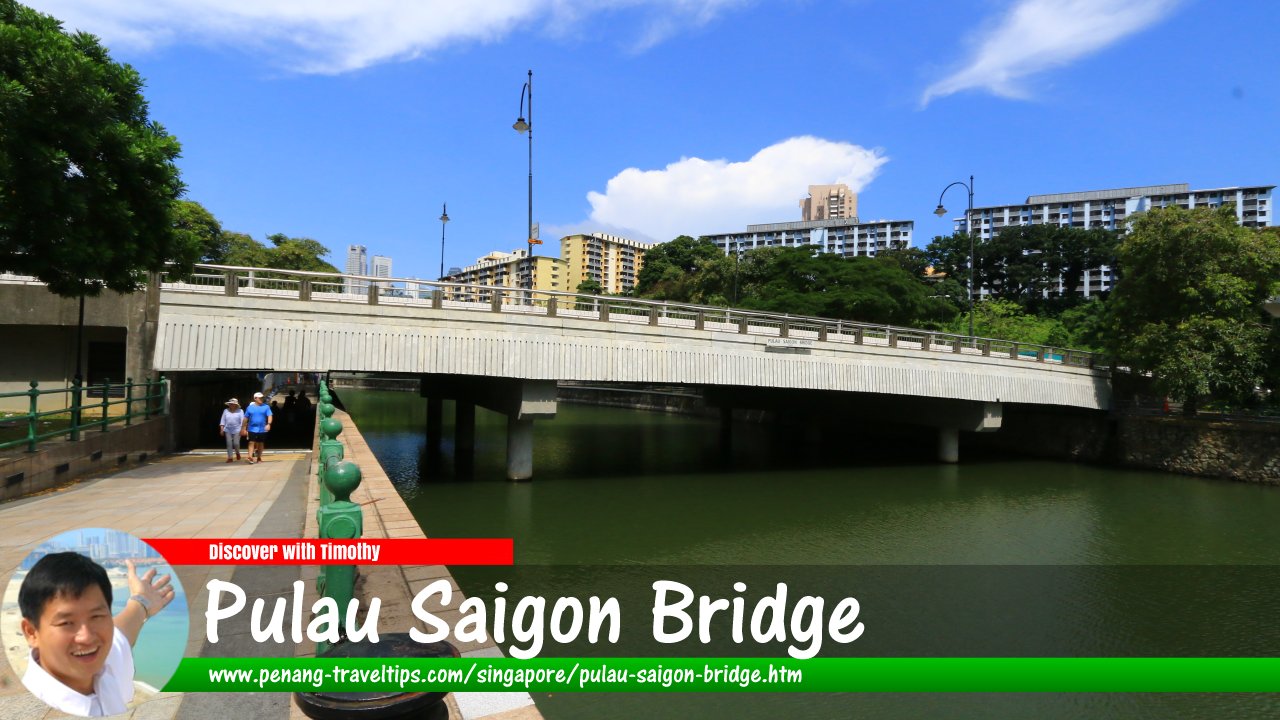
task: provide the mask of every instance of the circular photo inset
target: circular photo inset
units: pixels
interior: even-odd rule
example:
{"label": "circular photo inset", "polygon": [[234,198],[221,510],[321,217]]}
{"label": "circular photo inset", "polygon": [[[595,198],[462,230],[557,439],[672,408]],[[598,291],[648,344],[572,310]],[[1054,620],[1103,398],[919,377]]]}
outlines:
{"label": "circular photo inset", "polygon": [[8,584],[0,608],[0,631],[9,663],[28,691],[50,706],[74,716],[97,717],[120,714],[159,695],[185,653],[189,629],[187,601],[178,578],[161,555],[148,544],[127,533],[111,529],[87,528],[62,533],[40,544],[24,560]]}

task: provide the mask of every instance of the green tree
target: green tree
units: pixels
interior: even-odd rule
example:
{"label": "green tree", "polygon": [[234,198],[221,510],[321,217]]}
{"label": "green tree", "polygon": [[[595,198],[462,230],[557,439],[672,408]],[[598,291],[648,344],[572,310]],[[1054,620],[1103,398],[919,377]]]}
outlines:
{"label": "green tree", "polygon": [[193,201],[178,200],[173,207],[175,232],[182,236],[182,243],[186,246],[199,246],[199,258],[201,262],[219,264],[224,263],[228,249],[228,240],[218,220],[203,206]]}
{"label": "green tree", "polygon": [[580,282],[575,291],[580,294],[584,294],[599,295],[603,293],[603,289],[600,283],[594,279],[588,279]]}
{"label": "green tree", "polygon": [[1268,325],[1263,316],[1262,302],[1275,291],[1280,271],[1280,243],[1276,235],[1239,226],[1232,207],[1183,209],[1172,207],[1145,212],[1131,219],[1131,229],[1117,247],[1118,279],[1110,300],[1112,307],[1109,349],[1118,365],[1153,374],[1157,390],[1183,402],[1188,413],[1209,397],[1238,401],[1249,399],[1266,374]]}
{"label": "green tree", "polygon": [[846,258],[830,254],[814,254],[811,247],[765,248],[745,253],[741,269],[741,281],[745,289],[742,306],[766,311],[898,325],[933,324],[950,319],[955,313],[954,307],[944,299],[934,297],[930,287],[896,264],[867,257]]}
{"label": "green tree", "polygon": [[700,297],[706,294],[706,289],[698,287],[695,281],[699,273],[709,264],[726,257],[725,253],[707,238],[695,239],[689,236],[682,235],[669,242],[659,244],[645,253],[644,264],[637,277],[635,292],[637,296],[681,302],[698,302]]}
{"label": "green tree", "polygon": [[[1063,347],[1069,345],[1070,335],[1058,319],[1028,313],[1017,303],[1010,300],[995,298],[978,302],[974,309],[974,332],[976,336],[1000,339],[1026,343]],[[968,314],[956,318],[949,328],[953,333],[968,334]]]}
{"label": "green tree", "polygon": [[269,267],[269,252],[266,247],[246,234],[224,230],[223,239],[227,248],[223,258],[223,264],[242,267]]}
{"label": "green tree", "polygon": [[140,75],[131,66],[115,63],[93,35],[64,32],[59,21],[9,0],[0,0],[0,198],[0,268],[35,275],[61,296],[96,294],[104,287],[123,292],[135,291],[144,281],[146,271],[161,271],[170,260],[186,271],[202,251],[189,234],[177,232],[174,202],[184,190],[175,163],[180,143],[149,117]]}
{"label": "green tree", "polygon": [[267,237],[274,247],[268,248],[267,267],[282,269],[321,272],[338,272],[337,268],[321,259],[331,253],[327,247],[315,240],[308,238],[292,238],[277,232]]}

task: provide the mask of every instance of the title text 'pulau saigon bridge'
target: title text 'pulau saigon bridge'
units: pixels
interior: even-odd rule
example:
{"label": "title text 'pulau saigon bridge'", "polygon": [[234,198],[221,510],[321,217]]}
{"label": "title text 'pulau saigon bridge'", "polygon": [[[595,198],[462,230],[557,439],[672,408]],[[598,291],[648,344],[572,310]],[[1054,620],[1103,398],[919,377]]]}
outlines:
{"label": "title text 'pulau saigon bridge'", "polygon": [[460,422],[473,423],[474,404],[508,416],[508,476],[517,480],[532,474],[533,420],[555,417],[557,380],[699,386],[720,408],[751,407],[759,397],[811,392],[862,394],[868,409],[888,422],[901,422],[937,428],[941,461],[958,460],[958,431],[998,431],[1006,403],[1105,410],[1111,400],[1106,371],[1086,352],[852,322],[569,293],[406,280],[411,291],[392,287],[388,278],[201,265],[189,280],[163,281],[154,365],[167,374],[220,370],[345,371],[419,377],[430,401],[458,400]]}

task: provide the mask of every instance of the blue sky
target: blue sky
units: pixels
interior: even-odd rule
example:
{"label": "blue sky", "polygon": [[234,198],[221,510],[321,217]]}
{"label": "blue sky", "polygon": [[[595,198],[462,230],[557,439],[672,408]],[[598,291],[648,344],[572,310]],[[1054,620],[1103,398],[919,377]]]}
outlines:
{"label": "blue sky", "polygon": [[[181,140],[188,198],[206,205],[227,228],[262,238],[273,232],[314,238],[329,247],[339,268],[351,242],[393,258],[395,276],[435,277],[440,265],[440,204],[449,207],[445,266],[462,266],[491,251],[524,247],[528,142],[513,130],[527,69],[534,70],[534,219],[542,225],[542,253],[557,254],[555,239],[571,231],[603,230],[641,239],[737,230],[749,223],[796,220],[807,185],[845,180],[858,189],[861,219],[915,219],[917,246],[951,228],[931,212],[946,184],[974,174],[977,206],[1018,202],[1030,194],[1180,182],[1196,188],[1277,183],[1277,70],[1280,3],[1264,0],[1222,3],[1205,0],[976,0],[965,2],[846,0],[490,0],[484,3],[375,0],[344,4],[271,0],[37,0],[30,4],[104,40],[116,60],[133,64],[145,78],[153,117]],[[953,211],[966,202],[958,187],[945,200]]]}

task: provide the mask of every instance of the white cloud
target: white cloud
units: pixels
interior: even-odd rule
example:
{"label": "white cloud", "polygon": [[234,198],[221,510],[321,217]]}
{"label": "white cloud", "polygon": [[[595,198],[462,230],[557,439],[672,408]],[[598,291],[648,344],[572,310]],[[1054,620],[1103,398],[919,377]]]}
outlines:
{"label": "white cloud", "polygon": [[1069,63],[1106,47],[1153,24],[1169,14],[1181,0],[1019,0],[995,25],[980,31],[980,43],[962,69],[928,87],[920,100],[923,106],[933,99],[970,89],[984,89],[1001,97],[1025,98],[1028,93],[1022,82],[1027,76]]}
{"label": "white cloud", "polygon": [[597,227],[624,229],[653,240],[667,241],[681,234],[696,235],[742,230],[747,224],[799,220],[798,201],[804,197],[810,184],[845,183],[856,192],[864,188],[888,159],[879,150],[803,135],[766,147],[745,162],[684,158],[659,170],[625,169],[608,181],[605,193],[589,192],[588,200],[592,207],[590,222]]}
{"label": "white cloud", "polygon": [[111,48],[150,49],[178,43],[201,43],[251,48],[293,71],[316,73],[340,73],[385,62],[410,59],[456,43],[497,41],[519,27],[544,26],[550,34],[563,33],[592,15],[619,10],[637,10],[644,19],[630,24],[637,48],[653,45],[684,28],[705,25],[726,10],[750,0],[420,0],[361,0],[357,2],[316,2],[312,0],[26,0],[26,4],[61,19],[67,28],[97,34]]}

